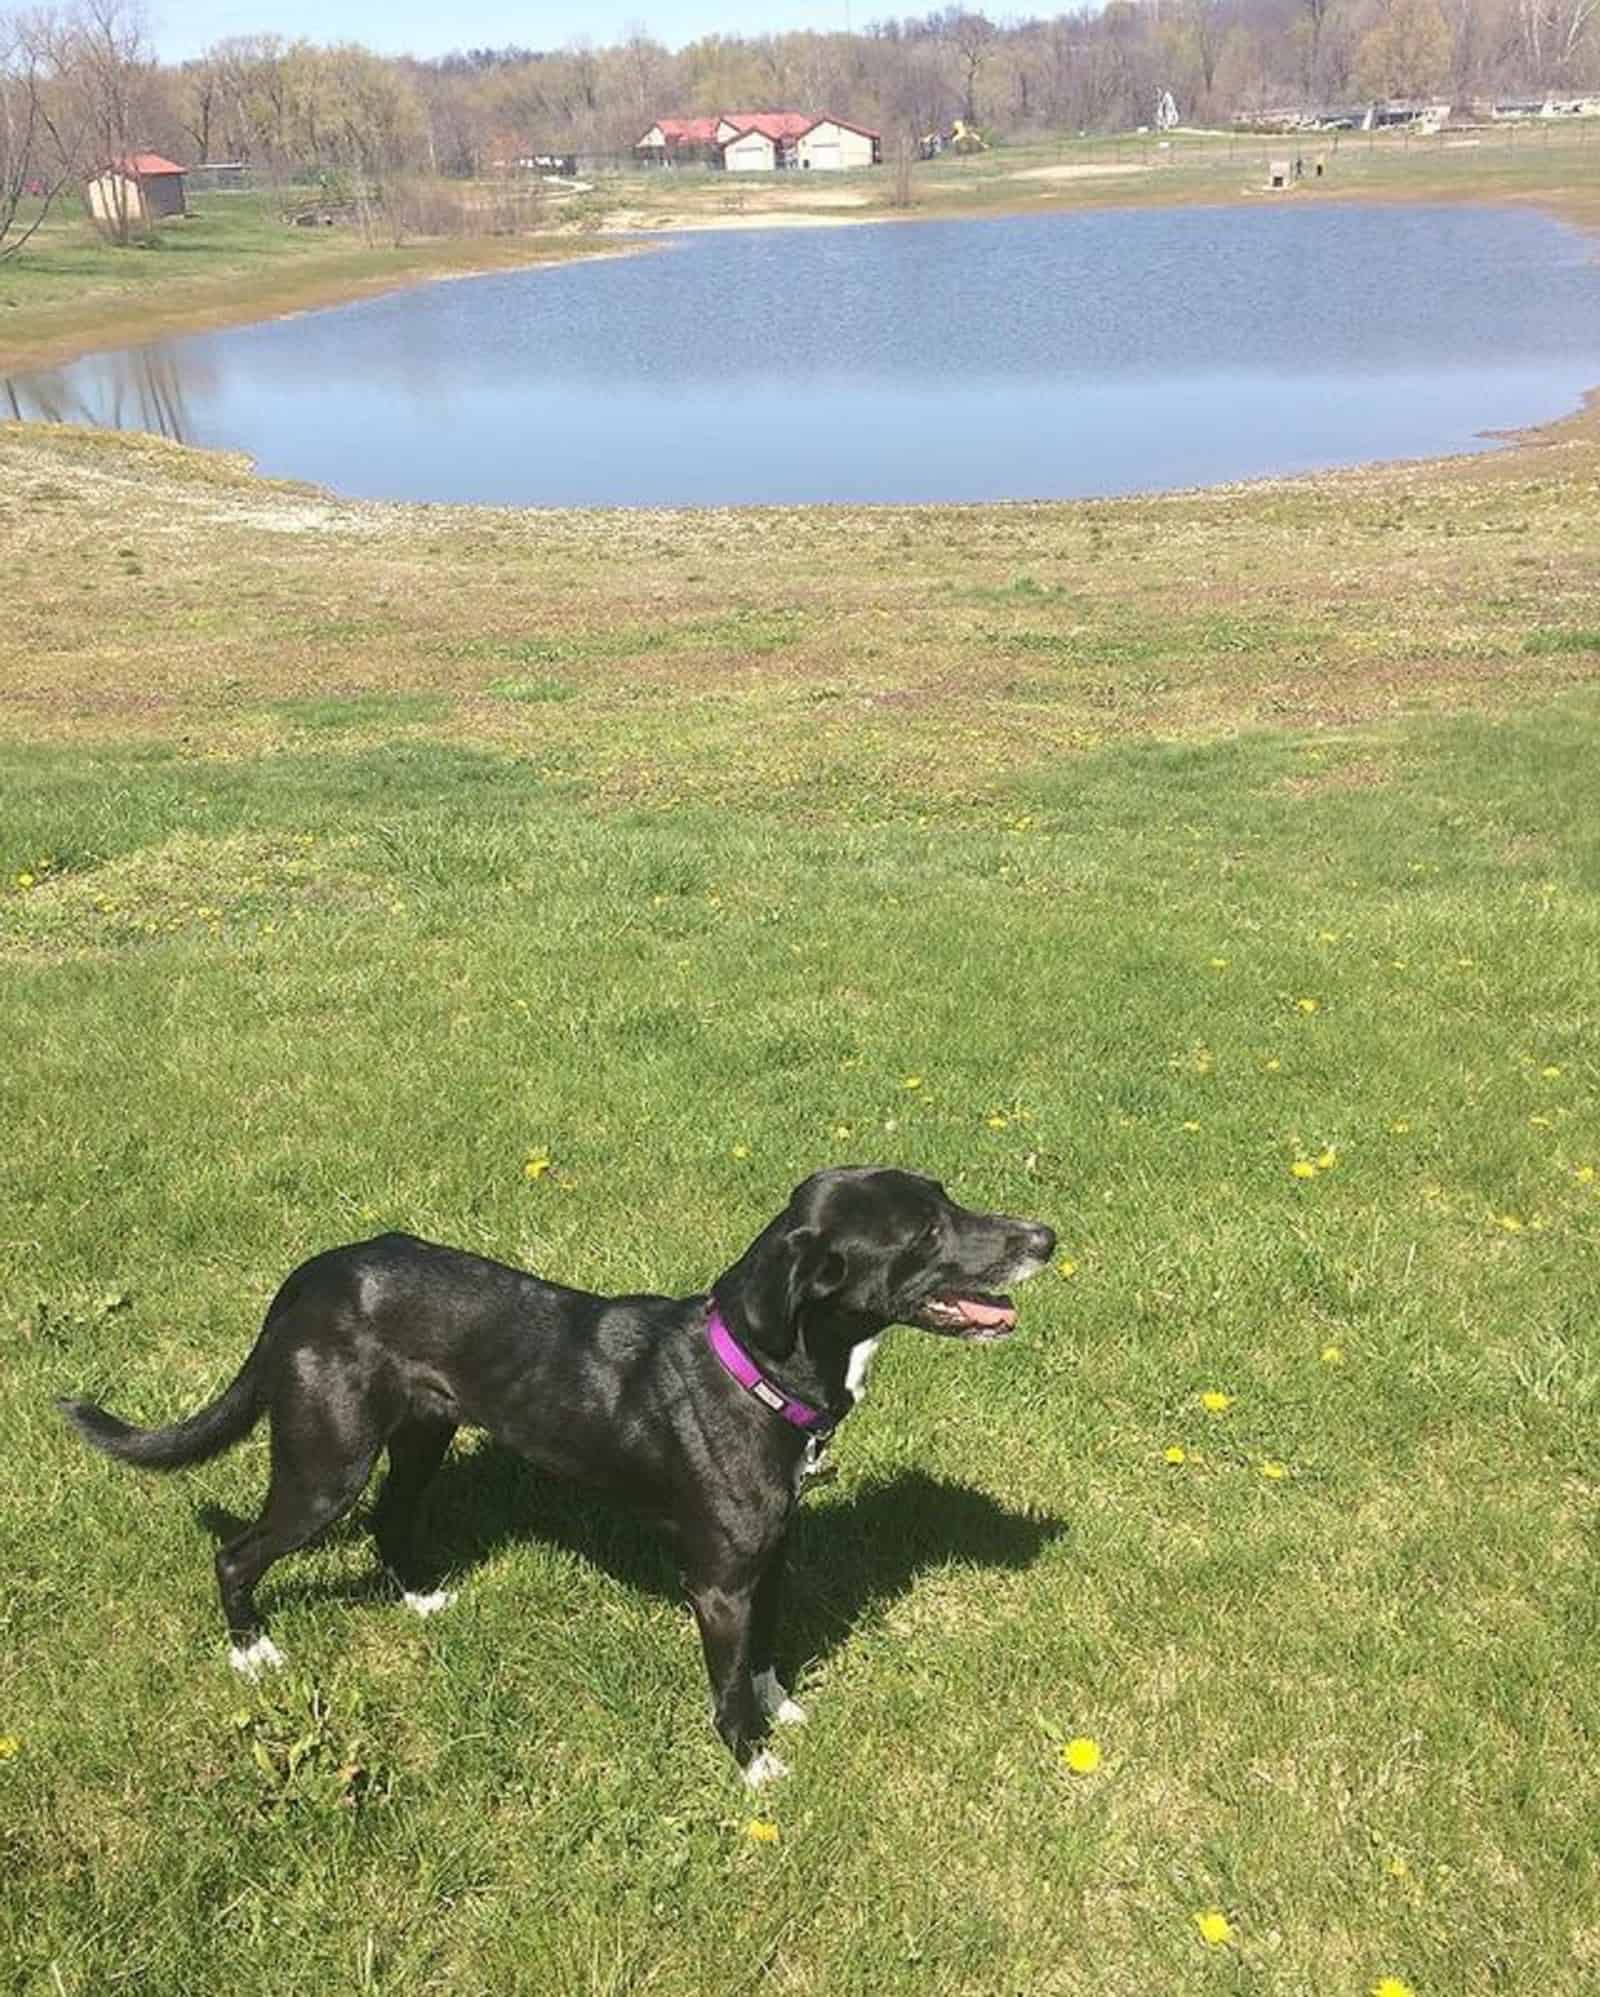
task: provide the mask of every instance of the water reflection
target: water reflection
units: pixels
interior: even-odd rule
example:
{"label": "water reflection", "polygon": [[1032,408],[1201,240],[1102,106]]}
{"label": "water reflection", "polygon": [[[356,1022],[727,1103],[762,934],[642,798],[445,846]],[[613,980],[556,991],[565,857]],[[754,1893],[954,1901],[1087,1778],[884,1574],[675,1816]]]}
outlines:
{"label": "water reflection", "polygon": [[331,310],[100,356],[4,384],[1,406],[26,419],[130,427],[251,455],[262,470],[363,497],[549,505],[694,505],[1076,497],[1197,484],[1377,459],[1489,448],[1482,433],[1550,421],[1600,381],[1600,271],[1578,231],[1520,211],[1331,206],[1040,215],[970,223],[694,235],[638,256],[435,284]]}
{"label": "water reflection", "polygon": [[185,443],[202,440],[190,410],[190,398],[215,395],[220,377],[213,357],[179,343],[165,342],[139,348],[93,356],[91,363],[0,380],[0,405],[12,419],[144,431]]}

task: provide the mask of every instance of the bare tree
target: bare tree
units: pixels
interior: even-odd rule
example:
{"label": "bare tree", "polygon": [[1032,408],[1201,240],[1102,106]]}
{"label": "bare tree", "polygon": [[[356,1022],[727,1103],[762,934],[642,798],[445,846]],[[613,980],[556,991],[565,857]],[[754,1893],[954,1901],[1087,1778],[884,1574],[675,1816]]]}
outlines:
{"label": "bare tree", "polygon": [[23,20],[0,16],[0,261],[15,255],[42,225],[59,193],[77,176],[81,166],[81,131],[61,105],[53,84],[57,65],[53,24],[45,17]]}
{"label": "bare tree", "polygon": [[1358,74],[1364,90],[1372,97],[1419,97],[1439,89],[1448,77],[1451,51],[1450,32],[1437,0],[1392,0],[1360,44]]}
{"label": "bare tree", "polygon": [[125,246],[146,223],[141,206],[136,205],[137,182],[122,168],[139,147],[139,127],[154,66],[137,0],[81,0],[61,41],[62,66],[91,150],[90,170],[119,169],[105,174],[108,202],[99,220],[111,239]]}
{"label": "bare tree", "polygon": [[1582,67],[1584,44],[1593,45],[1600,36],[1600,0],[1549,0],[1549,55],[1555,74],[1565,82],[1577,80]]}
{"label": "bare tree", "polygon": [[670,62],[668,52],[652,38],[643,23],[635,22],[630,28],[622,52],[627,81],[629,122],[642,133],[659,113],[655,103]]}
{"label": "bare tree", "polygon": [[999,29],[983,14],[952,8],[946,12],[941,25],[943,35],[955,52],[961,65],[964,121],[970,126],[978,125],[978,89],[982,71],[994,53],[999,37]]}
{"label": "bare tree", "polygon": [[225,95],[225,72],[214,51],[183,64],[177,78],[176,115],[185,133],[193,143],[198,161],[211,161],[213,129],[221,117]]}

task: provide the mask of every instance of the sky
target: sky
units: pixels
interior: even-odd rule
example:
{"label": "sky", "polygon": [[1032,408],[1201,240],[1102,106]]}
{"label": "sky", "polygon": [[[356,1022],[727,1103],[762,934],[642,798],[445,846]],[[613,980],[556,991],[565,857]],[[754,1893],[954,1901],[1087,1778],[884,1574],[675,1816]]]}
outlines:
{"label": "sky", "polygon": [[800,28],[837,30],[927,9],[911,0],[759,0],[522,0],[459,0],[450,9],[415,0],[263,0],[145,0],[152,41],[162,60],[179,63],[228,36],[269,33],[323,43],[354,41],[380,52],[432,56],[467,47],[559,48],[582,36],[601,46],[622,40],[637,25],[672,49],[709,33],[749,35]]}

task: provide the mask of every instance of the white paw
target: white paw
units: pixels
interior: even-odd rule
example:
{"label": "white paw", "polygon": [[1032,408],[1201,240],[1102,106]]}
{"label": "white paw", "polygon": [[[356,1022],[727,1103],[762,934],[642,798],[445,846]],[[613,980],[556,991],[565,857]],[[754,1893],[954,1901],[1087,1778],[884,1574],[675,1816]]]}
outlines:
{"label": "white paw", "polygon": [[808,1717],[804,1708],[792,1699],[772,1670],[757,1674],[753,1682],[757,1699],[767,1717],[780,1726],[805,1724]]}
{"label": "white paw", "polygon": [[234,1645],[230,1651],[230,1663],[235,1670],[253,1682],[259,1678],[263,1671],[280,1668],[286,1663],[283,1655],[269,1637],[264,1634],[254,1639],[248,1646]]}
{"label": "white paw", "polygon": [[403,1598],[407,1606],[421,1617],[429,1617],[451,1606],[457,1598],[455,1591],[439,1589],[427,1593],[404,1591]]}
{"label": "white paw", "polygon": [[748,1788],[757,1789],[788,1774],[788,1765],[768,1750],[762,1749],[743,1769],[743,1780]]}

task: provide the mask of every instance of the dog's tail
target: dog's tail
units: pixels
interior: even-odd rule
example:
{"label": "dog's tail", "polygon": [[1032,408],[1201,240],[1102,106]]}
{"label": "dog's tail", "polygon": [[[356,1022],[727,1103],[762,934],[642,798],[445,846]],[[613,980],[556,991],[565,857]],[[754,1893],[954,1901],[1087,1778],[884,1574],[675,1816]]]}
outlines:
{"label": "dog's tail", "polygon": [[261,1358],[265,1333],[234,1379],[218,1398],[189,1417],[159,1429],[137,1429],[89,1401],[61,1397],[57,1404],[87,1442],[117,1459],[147,1468],[168,1469],[207,1461],[246,1436],[266,1410],[265,1378]]}

